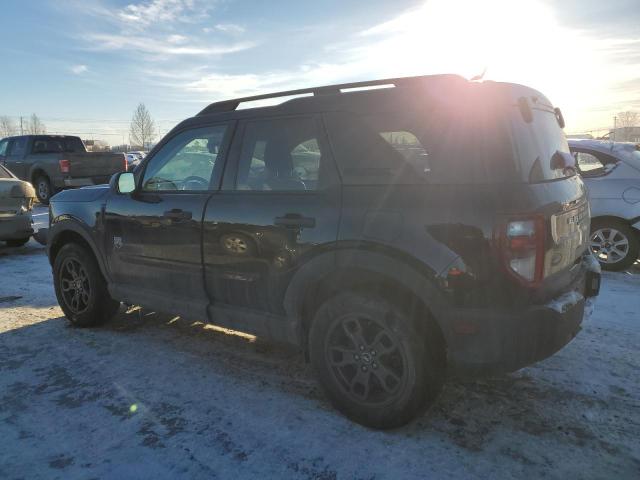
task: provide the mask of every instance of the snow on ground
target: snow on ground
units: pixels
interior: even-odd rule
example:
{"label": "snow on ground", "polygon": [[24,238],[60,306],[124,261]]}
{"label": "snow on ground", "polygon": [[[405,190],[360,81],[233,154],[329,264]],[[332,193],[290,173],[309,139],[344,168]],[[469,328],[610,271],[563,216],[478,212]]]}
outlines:
{"label": "snow on ground", "polygon": [[450,381],[434,408],[409,426],[390,432],[372,431],[350,422],[332,409],[321,393],[308,366],[297,351],[246,336],[235,335],[195,322],[149,313],[123,312],[111,323],[95,330],[70,328],[57,305],[43,248],[32,241],[21,249],[0,248],[0,478],[154,478],[299,478],[304,479],[495,478],[640,478],[640,355],[640,267],[632,274],[605,274],[601,295],[578,337],[558,354],[539,364],[510,375],[474,381]]}

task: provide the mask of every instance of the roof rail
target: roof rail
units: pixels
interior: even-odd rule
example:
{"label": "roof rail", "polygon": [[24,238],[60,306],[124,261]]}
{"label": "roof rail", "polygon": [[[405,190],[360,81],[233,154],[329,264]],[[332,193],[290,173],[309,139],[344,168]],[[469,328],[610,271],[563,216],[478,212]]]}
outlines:
{"label": "roof rail", "polygon": [[230,112],[236,110],[241,103],[274,98],[308,94],[316,96],[322,95],[339,94],[344,90],[379,86],[386,85],[392,85],[398,87],[438,79],[440,80],[451,79],[467,81],[462,77],[454,74],[440,74],[438,75],[430,75],[384,79],[348,83],[317,87],[299,89],[245,97],[212,103],[197,114],[198,116],[216,113]]}

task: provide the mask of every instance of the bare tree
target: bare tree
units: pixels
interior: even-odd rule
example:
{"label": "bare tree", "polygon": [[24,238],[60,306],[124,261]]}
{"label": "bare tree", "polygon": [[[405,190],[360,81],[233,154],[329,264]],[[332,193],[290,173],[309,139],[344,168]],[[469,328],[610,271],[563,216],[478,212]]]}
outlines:
{"label": "bare tree", "polygon": [[24,124],[23,129],[25,134],[38,135],[46,133],[46,128],[44,124],[34,112]]}
{"label": "bare tree", "polygon": [[10,117],[6,116],[0,116],[0,138],[12,136],[16,134],[18,130],[16,126],[13,122]]}
{"label": "bare tree", "polygon": [[151,117],[149,112],[144,104],[140,103],[134,112],[131,123],[130,130],[130,142],[135,145],[142,147],[143,150],[149,147],[149,144],[154,140],[155,136],[154,132],[155,126],[154,122]]}
{"label": "bare tree", "polygon": [[640,113],[633,111],[626,111],[618,113],[617,117],[618,121],[618,127],[622,128],[638,126],[640,125]]}

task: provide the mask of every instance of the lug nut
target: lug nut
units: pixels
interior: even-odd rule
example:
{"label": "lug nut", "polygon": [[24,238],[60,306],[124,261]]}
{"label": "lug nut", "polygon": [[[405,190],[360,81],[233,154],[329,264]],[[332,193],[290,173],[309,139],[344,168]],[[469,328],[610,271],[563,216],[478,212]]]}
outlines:
{"label": "lug nut", "polygon": [[362,371],[365,372],[367,371],[367,367],[366,366],[362,366]]}
{"label": "lug nut", "polygon": [[362,351],[366,350],[365,349],[365,348],[362,344],[360,347],[361,352]]}

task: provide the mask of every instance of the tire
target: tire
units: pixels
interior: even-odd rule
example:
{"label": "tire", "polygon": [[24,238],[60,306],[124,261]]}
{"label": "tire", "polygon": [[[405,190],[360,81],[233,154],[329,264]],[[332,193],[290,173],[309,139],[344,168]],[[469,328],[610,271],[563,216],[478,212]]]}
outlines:
{"label": "tire", "polygon": [[8,247],[20,247],[24,245],[29,241],[30,237],[25,237],[27,238],[15,239],[7,240],[5,241]]}
{"label": "tire", "polygon": [[427,340],[412,318],[400,308],[379,296],[368,293],[346,292],[330,298],[322,304],[315,314],[310,332],[309,345],[311,362],[322,386],[333,405],[351,420],[371,428],[386,429],[402,426],[413,419],[435,400],[442,387],[442,363],[438,361],[441,352],[430,351]]}
{"label": "tire", "polygon": [[38,199],[40,203],[44,205],[48,205],[51,197],[53,195],[52,188],[49,178],[43,175],[39,175],[41,176],[36,177],[35,181],[33,185]]}
{"label": "tire", "polygon": [[120,303],[111,298],[108,292],[105,281],[94,256],[86,247],[76,243],[70,243],[62,246],[55,259],[53,268],[55,292],[59,304],[65,315],[74,326],[85,327],[100,325],[112,318],[118,311]]}
{"label": "tire", "polygon": [[637,260],[640,253],[640,235],[623,222],[614,220],[595,220],[591,226],[590,248],[604,270],[613,271],[619,271],[627,269]]}

